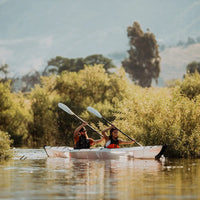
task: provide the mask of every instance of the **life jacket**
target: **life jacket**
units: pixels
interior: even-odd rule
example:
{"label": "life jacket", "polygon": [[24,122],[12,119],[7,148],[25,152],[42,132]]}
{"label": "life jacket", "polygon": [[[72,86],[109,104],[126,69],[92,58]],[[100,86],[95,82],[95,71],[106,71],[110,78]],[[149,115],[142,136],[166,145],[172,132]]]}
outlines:
{"label": "life jacket", "polygon": [[87,137],[84,136],[84,135],[80,135],[78,140],[75,145],[74,149],[89,149],[90,147],[90,140],[85,138]]}
{"label": "life jacket", "polygon": [[105,147],[108,148],[119,148],[119,140],[118,139],[114,140],[113,139],[110,135],[109,137],[109,141],[106,143]]}

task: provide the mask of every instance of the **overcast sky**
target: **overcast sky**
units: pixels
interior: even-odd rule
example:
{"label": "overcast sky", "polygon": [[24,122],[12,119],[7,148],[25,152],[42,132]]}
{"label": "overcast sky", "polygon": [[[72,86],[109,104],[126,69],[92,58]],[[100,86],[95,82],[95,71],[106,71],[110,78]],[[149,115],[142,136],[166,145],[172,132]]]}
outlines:
{"label": "overcast sky", "polygon": [[48,60],[57,56],[61,56],[70,58],[79,57],[85,57],[92,54],[102,54],[105,56],[117,52],[126,52],[129,48],[128,44],[127,27],[132,25],[134,21],[138,21],[145,33],[148,27],[156,36],[157,41],[161,44],[175,43],[179,40],[186,40],[187,36],[192,36],[196,37],[199,33],[200,11],[200,0],[178,0],[174,1],[156,0],[127,0],[123,1],[119,0],[76,0],[0,0],[0,64],[7,63],[10,67],[11,74],[21,74],[26,73],[34,69],[38,70],[43,69],[46,65]]}

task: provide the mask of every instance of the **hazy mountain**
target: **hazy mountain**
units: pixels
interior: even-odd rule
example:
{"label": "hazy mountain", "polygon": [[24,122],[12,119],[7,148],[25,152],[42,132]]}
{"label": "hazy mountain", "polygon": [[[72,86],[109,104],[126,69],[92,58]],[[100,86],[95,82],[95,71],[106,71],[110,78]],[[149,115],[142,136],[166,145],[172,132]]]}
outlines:
{"label": "hazy mountain", "polygon": [[183,78],[183,75],[186,74],[186,66],[193,61],[197,61],[200,62],[200,44],[194,44],[185,48],[183,47],[175,47],[169,48],[162,52],[161,53],[160,55],[162,59],[161,62],[161,67],[162,65],[160,76],[161,77],[166,80],[175,79],[179,79]]}
{"label": "hazy mountain", "polygon": [[[148,28],[154,33],[159,44],[171,45],[176,43],[181,40],[186,41],[188,37],[196,37],[200,36],[200,0],[179,0],[173,1],[151,0],[127,0],[123,1],[119,0],[81,0],[78,1],[66,0],[0,0],[0,63],[8,63],[13,74],[25,74],[33,68],[38,69],[43,69],[46,65],[48,60],[58,55],[71,58],[76,57],[85,57],[92,54],[116,55],[120,52],[125,54],[129,48],[126,28],[132,25],[134,21],[139,21],[144,32]],[[169,67],[171,64],[165,56],[170,55],[170,49],[162,53],[162,74],[163,78],[167,73],[167,78],[174,78],[175,71]],[[182,57],[178,57],[176,64],[179,65]],[[120,61],[116,59],[116,62]]]}

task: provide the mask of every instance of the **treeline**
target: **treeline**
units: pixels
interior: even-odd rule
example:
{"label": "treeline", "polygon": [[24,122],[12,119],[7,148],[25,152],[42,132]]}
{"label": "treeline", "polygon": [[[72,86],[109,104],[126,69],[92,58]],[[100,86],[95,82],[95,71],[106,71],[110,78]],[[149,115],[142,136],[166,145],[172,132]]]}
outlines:
{"label": "treeline", "polygon": [[[38,85],[28,93],[12,93],[9,81],[0,84],[0,145],[0,156],[4,155],[1,149],[6,149],[11,144],[15,147],[41,147],[44,145],[64,145],[73,146],[73,130],[81,123],[77,119],[58,108],[57,104],[61,102],[70,107],[75,113],[101,131],[106,125],[99,121],[98,117],[93,116],[87,112],[86,107],[91,106],[98,110],[106,118],[111,121],[118,127],[136,140],[144,145],[168,144],[167,156],[172,157],[199,157],[200,149],[200,73],[188,74],[183,81],[179,81],[172,83],[169,87],[161,88],[143,88],[132,83],[126,76],[124,69],[122,68],[116,73],[107,73],[102,65],[88,66],[83,69],[77,72],[72,72],[64,71],[59,75],[52,75],[48,77],[41,77],[41,85]],[[88,129],[90,137],[97,138],[100,136]],[[127,140],[122,134],[120,137]]]}
{"label": "treeline", "polygon": [[84,69],[85,64],[86,65],[90,65],[101,64],[103,65],[105,70],[109,73],[110,68],[111,69],[116,68],[111,59],[107,58],[100,54],[94,54],[88,56],[84,58],[80,57],[76,58],[67,58],[59,56],[57,56],[54,58],[50,59],[47,63],[47,65],[41,72],[37,71],[33,71],[26,74],[21,77],[8,77],[9,71],[9,65],[7,64],[1,64],[0,67],[0,78],[1,76],[0,82],[6,82],[8,79],[11,80],[11,88],[13,92],[29,92],[33,88],[35,84],[40,84],[41,82],[40,76],[49,76],[53,74],[61,74],[61,72],[66,70],[72,72],[77,72],[82,69]]}

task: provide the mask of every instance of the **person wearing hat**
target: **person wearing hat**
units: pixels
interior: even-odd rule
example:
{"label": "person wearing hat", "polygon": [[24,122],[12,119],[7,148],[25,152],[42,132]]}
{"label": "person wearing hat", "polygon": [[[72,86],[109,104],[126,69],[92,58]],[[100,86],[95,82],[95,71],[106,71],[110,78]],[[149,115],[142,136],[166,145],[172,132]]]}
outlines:
{"label": "person wearing hat", "polygon": [[[106,141],[105,148],[117,148],[121,147],[118,145],[123,144],[132,144],[135,142],[133,141],[124,141],[118,138],[118,130],[115,126],[111,126],[102,131],[102,135],[103,135]],[[109,136],[105,133],[109,131],[110,129],[110,134]]]}
{"label": "person wearing hat", "polygon": [[84,127],[87,126],[87,123],[85,122],[83,123],[75,129],[74,134],[74,149],[89,149],[92,145],[97,144],[103,141],[104,139],[104,137],[98,140],[94,140],[88,137],[86,128]]}

